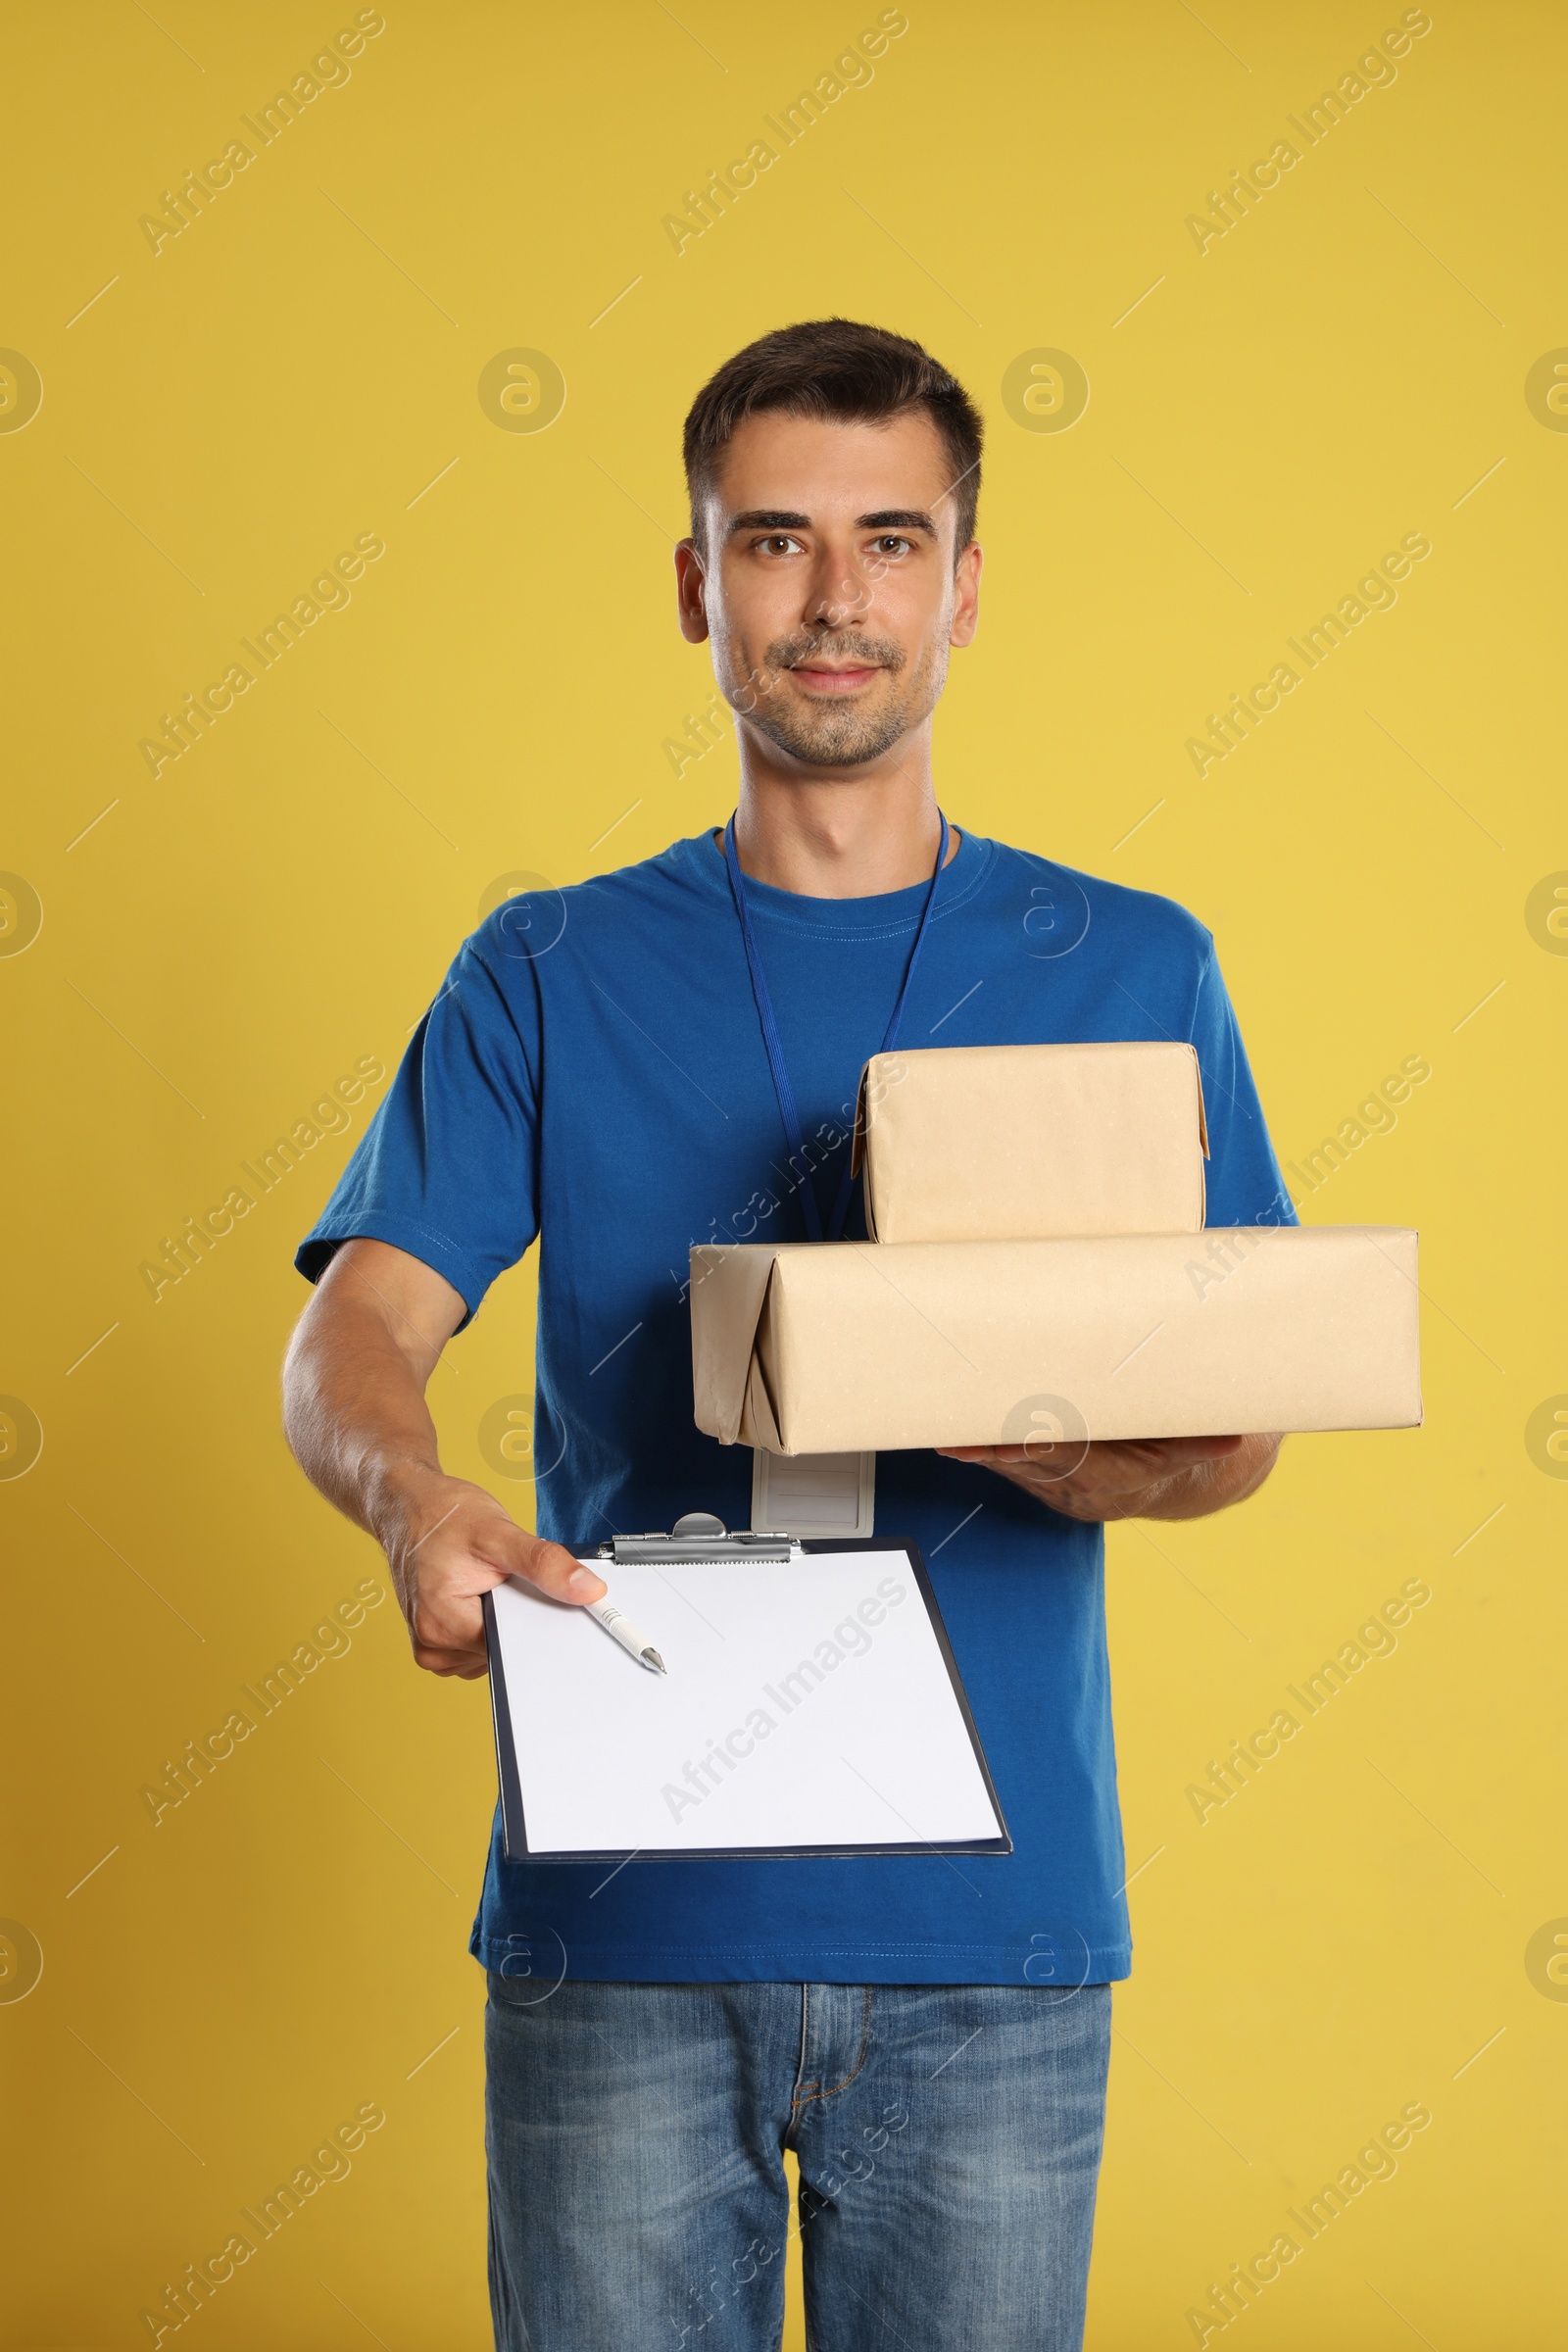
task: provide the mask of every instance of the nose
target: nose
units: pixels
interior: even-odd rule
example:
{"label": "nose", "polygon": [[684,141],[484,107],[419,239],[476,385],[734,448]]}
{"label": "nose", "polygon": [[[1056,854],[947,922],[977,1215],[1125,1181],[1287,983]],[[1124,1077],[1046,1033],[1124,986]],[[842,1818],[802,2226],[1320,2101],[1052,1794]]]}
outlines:
{"label": "nose", "polygon": [[807,626],[831,630],[863,624],[869,610],[871,599],[869,584],[859,577],[841,553],[825,550],[811,583],[804,615]]}

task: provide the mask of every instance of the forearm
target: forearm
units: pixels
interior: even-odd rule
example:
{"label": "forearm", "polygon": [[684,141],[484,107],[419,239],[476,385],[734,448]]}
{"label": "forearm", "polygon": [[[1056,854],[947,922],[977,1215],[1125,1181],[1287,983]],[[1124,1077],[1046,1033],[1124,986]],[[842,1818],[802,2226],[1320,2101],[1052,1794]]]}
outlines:
{"label": "forearm", "polygon": [[1261,1486],[1277,1460],[1281,1438],[1255,1435],[1244,1438],[1239,1451],[1222,1458],[1196,1462],[1146,1491],[1135,1508],[1122,1515],[1160,1520],[1185,1520],[1209,1515],[1249,1497]]}
{"label": "forearm", "polygon": [[379,1301],[340,1296],[333,1298],[330,1314],[306,1314],[289,1352],[284,1374],[284,1426],[289,1445],[306,1476],[334,1506],[384,1544],[395,1540],[413,1489],[441,1475],[436,1431],[422,1391],[437,1352],[413,1335],[397,1338]]}
{"label": "forearm", "polygon": [[294,1337],[284,1373],[284,1420],[288,1442],[305,1474],[325,1497],[383,1545],[419,1666],[437,1674],[474,1680],[488,1670],[481,1597],[511,1576],[523,1579],[561,1602],[585,1603],[602,1596],[605,1581],[559,1544],[520,1528],[489,1491],[441,1470],[435,1428],[423,1397],[428,1378],[465,1314],[465,1299],[440,1275],[393,1246],[361,1238],[345,1243],[328,1265]]}
{"label": "forearm", "polygon": [[992,1446],[937,1449],[951,1457],[981,1464],[1008,1478],[1059,1515],[1089,1523],[1107,1523],[1125,1518],[1185,1519],[1207,1515],[1245,1498],[1259,1487],[1273,1466],[1281,1440],[1274,1435],[1140,1441],[1038,1442]]}

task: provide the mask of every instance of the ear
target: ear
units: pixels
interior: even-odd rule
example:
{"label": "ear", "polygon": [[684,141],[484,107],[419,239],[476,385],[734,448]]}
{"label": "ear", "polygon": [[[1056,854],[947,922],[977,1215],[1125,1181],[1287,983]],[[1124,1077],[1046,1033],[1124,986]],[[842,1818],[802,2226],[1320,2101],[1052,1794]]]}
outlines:
{"label": "ear", "polygon": [[678,619],[682,635],[689,643],[704,642],[710,635],[706,607],[706,572],[703,561],[694,541],[688,537],[677,544],[673,553],[677,579]]}
{"label": "ear", "polygon": [[955,578],[955,602],[950,630],[950,644],[958,648],[966,647],[973,641],[978,625],[978,599],[983,557],[979,543],[972,541],[958,558]]}

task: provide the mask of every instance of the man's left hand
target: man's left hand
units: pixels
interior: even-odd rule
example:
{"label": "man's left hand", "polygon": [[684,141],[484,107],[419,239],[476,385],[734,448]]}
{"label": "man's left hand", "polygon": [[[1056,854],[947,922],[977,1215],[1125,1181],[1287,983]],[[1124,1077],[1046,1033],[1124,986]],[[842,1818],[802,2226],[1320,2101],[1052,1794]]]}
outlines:
{"label": "man's left hand", "polygon": [[1185,1519],[1209,1514],[1253,1493],[1272,1469],[1282,1440],[1276,1436],[1250,1435],[1115,1442],[1063,1442],[937,1448],[945,1457],[994,1469],[1062,1515],[1081,1521],[1103,1522],[1132,1517]]}

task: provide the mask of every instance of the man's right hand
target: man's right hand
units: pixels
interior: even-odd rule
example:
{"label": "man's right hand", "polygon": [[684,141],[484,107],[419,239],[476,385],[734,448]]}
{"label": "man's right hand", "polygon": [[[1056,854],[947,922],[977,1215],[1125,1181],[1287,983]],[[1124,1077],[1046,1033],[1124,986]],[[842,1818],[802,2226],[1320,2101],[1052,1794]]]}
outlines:
{"label": "man's right hand", "polygon": [[512,1576],[529,1583],[554,1600],[578,1605],[601,1597],[606,1582],[562,1545],[519,1528],[493,1494],[465,1479],[427,1472],[391,1502],[387,1520],[377,1526],[410,1634],[416,1665],[439,1675],[475,1679],[488,1670],[480,1596]]}
{"label": "man's right hand", "polygon": [[522,1530],[487,1490],[442,1472],[424,1389],[444,1347],[465,1316],[464,1299],[438,1272],[391,1245],[363,1237],[345,1242],[327,1266],[294,1336],[285,1369],[285,1428],[296,1457],[320,1493],[382,1544],[419,1667],[441,1675],[476,1680],[487,1668],[480,1595],[514,1575],[556,1600],[580,1605],[604,1594],[605,1581],[559,1544]]}

